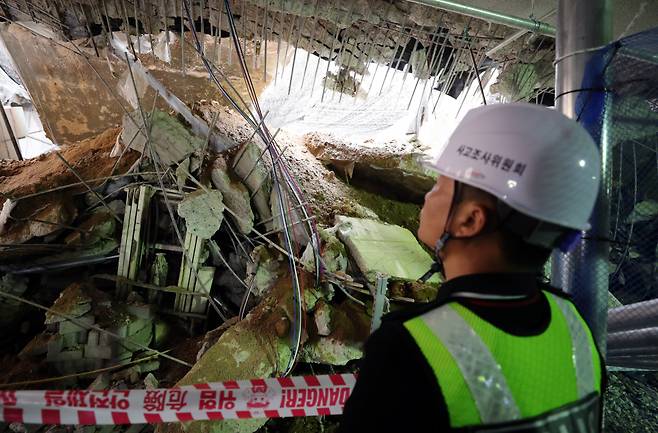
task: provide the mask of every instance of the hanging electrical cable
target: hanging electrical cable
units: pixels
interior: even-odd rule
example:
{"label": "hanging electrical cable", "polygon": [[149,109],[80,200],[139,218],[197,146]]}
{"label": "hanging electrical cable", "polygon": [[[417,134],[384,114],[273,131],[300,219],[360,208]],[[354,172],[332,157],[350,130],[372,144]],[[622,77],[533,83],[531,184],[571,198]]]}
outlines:
{"label": "hanging electrical cable", "polygon": [[[293,288],[293,299],[295,304],[294,325],[291,329],[291,358],[284,374],[289,374],[296,362],[300,351],[303,320],[303,296],[302,289],[299,279],[299,273],[294,259],[295,255],[294,241],[289,230],[291,217],[290,198],[299,204],[304,220],[307,224],[309,231],[309,235],[316,258],[316,282],[319,283],[322,269],[319,257],[319,237],[313,220],[304,205],[303,194],[298,184],[285,165],[279,148],[263,121],[264,117],[261,111],[256,92],[251,79],[242,47],[239,40],[230,2],[225,1],[225,5],[231,36],[243,74],[247,91],[256,115],[245,104],[242,108],[228,93],[217,77],[212,65],[201,51],[201,43],[195,29],[191,29],[198,53],[212,80],[226,99],[236,110],[254,129],[264,142],[272,162],[272,178],[276,193],[279,198],[279,209],[284,229],[283,236],[288,257]],[[184,5],[187,16],[191,19],[189,0],[184,0]],[[288,187],[286,192],[282,187],[282,181]],[[283,203],[286,199],[288,206]]]}
{"label": "hanging electrical cable", "polygon": [[[301,344],[303,306],[302,295],[297,266],[294,260],[289,259],[289,264],[293,288],[294,314],[294,322],[291,331],[292,344],[291,351],[291,357],[284,373],[286,375],[290,373],[294,367],[298,356]],[[279,174],[277,170],[280,160],[277,156],[278,150],[273,144],[274,140],[264,122],[261,127],[273,165],[272,170],[272,178],[278,198],[278,204],[282,219],[283,233],[287,251],[292,258],[295,254],[289,229],[288,215],[285,211],[284,204],[285,197],[279,181]],[[239,40],[229,0],[225,0],[225,5],[229,19],[228,20],[233,41],[243,74],[244,80],[254,107],[259,117],[262,118],[262,114],[255,89],[251,80]]]}

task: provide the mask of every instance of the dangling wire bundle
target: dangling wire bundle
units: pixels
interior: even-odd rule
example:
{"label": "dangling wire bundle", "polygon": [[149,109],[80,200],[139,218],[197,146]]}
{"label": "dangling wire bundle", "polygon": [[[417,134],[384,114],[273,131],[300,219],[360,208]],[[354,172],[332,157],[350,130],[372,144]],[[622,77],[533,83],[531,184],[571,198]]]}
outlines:
{"label": "dangling wire bundle", "polygon": [[[244,107],[240,107],[218,79],[212,64],[208,61],[203,52],[202,44],[193,25],[191,27],[197,51],[203,62],[211,79],[220,91],[222,95],[231,105],[254,129],[264,142],[272,162],[272,178],[276,193],[279,198],[278,205],[283,227],[283,234],[286,251],[289,259],[289,265],[293,289],[294,312],[293,323],[291,330],[291,357],[284,374],[289,374],[293,369],[299,355],[304,318],[302,290],[299,278],[298,266],[295,262],[295,249],[293,245],[294,228],[291,235],[290,228],[294,225],[291,219],[292,210],[289,201],[291,196],[296,204],[293,208],[299,208],[307,225],[313,249],[315,253],[316,275],[316,284],[319,284],[322,270],[319,252],[319,238],[314,221],[309,215],[309,211],[305,206],[305,201],[300,187],[286,166],[280,150],[273,137],[263,121],[264,119],[248,69],[242,45],[240,44],[230,2],[225,0],[225,5],[231,36],[239,61],[251,103],[255,110],[257,117],[253,114],[242,100]],[[189,0],[183,1],[187,17],[192,22]],[[287,192],[282,189],[282,181],[287,187]],[[284,200],[288,202],[287,210]]]}

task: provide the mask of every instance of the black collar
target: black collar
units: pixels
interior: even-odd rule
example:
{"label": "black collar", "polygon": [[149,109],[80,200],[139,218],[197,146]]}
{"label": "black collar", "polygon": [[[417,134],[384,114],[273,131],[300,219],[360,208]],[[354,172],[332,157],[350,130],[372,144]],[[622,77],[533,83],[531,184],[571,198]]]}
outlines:
{"label": "black collar", "polygon": [[444,303],[448,298],[459,297],[459,293],[468,293],[498,296],[508,296],[512,299],[517,299],[520,297],[525,297],[534,296],[540,288],[537,274],[521,273],[483,273],[462,276],[452,279],[442,284],[439,289],[438,296],[435,302]]}
{"label": "black collar", "polygon": [[452,279],[442,284],[439,288],[437,298],[432,302],[407,308],[387,314],[383,319],[388,320],[400,320],[404,321],[436,308],[453,300],[466,301],[481,294],[483,299],[490,296],[499,297],[495,300],[507,301],[515,301],[535,296],[539,290],[547,288],[538,279],[538,275],[526,273],[483,273],[463,276]]}

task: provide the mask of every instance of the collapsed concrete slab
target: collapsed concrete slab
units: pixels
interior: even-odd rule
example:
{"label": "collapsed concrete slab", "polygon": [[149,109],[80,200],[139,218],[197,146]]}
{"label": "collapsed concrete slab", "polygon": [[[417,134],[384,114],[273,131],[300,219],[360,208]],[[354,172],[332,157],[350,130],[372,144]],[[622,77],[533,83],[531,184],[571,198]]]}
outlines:
{"label": "collapsed concrete slab", "polygon": [[[384,219],[389,218],[386,209],[396,206],[388,200],[370,197],[370,203],[364,205],[363,194],[354,190],[337,178],[336,174],[323,165],[305,146],[303,137],[282,131],[276,136],[290,176],[304,195],[306,201],[303,205],[307,208],[317,224],[332,225],[336,215],[344,215],[375,219],[379,218],[378,213],[369,207],[371,202],[379,207]],[[222,135],[234,145],[241,148],[226,157],[228,167],[248,189],[255,214],[269,232],[275,226],[272,222],[280,212],[278,208],[278,195],[273,194],[271,175],[271,159],[260,138],[253,135],[253,129],[237,113],[222,106],[215,101],[200,101],[198,109],[208,123],[216,120],[216,129],[222,131]],[[408,218],[396,209],[396,214],[391,221],[396,223]],[[300,210],[291,205],[291,210],[295,215],[294,221],[299,221]],[[411,213],[418,213],[414,208]],[[284,202],[289,198],[285,197]]]}
{"label": "collapsed concrete slab", "polygon": [[[340,216],[336,218],[338,238],[346,245],[359,268],[369,281],[374,282],[378,273],[384,274],[394,279],[411,280],[418,280],[431,266],[433,261],[429,254],[423,249],[410,231],[401,227],[386,224],[372,220]],[[436,275],[431,281],[438,282]]]}
{"label": "collapsed concrete slab", "polygon": [[318,334],[322,336],[327,336],[331,334],[331,323],[332,309],[326,302],[322,302],[314,309],[314,319]]}
{"label": "collapsed concrete slab", "polygon": [[199,190],[185,196],[185,197],[178,205],[178,214],[185,219],[187,230],[194,235],[202,239],[210,239],[219,229],[223,220],[224,207],[222,193],[218,190]]}
{"label": "collapsed concrete slab", "polygon": [[[204,141],[193,134],[175,118],[163,112],[156,110],[153,114],[153,120],[147,119],[151,114],[145,113],[150,131],[143,128],[144,122],[142,116],[139,111],[124,115],[123,122],[123,130],[121,134],[121,140],[124,146],[142,153],[150,151],[146,147],[149,135],[152,149],[157,155],[161,163],[168,166],[182,161],[197,150],[202,148]],[[113,152],[118,155],[122,151],[121,147]]]}
{"label": "collapsed concrete slab", "polygon": [[425,193],[430,190],[436,181],[436,175],[423,167],[424,155],[400,144],[390,143],[383,147],[371,147],[359,145],[338,139],[328,134],[311,133],[304,135],[304,143],[314,156],[331,168],[340,176],[346,177],[356,184],[360,185],[370,190],[381,191],[383,195],[411,202],[422,203]]}

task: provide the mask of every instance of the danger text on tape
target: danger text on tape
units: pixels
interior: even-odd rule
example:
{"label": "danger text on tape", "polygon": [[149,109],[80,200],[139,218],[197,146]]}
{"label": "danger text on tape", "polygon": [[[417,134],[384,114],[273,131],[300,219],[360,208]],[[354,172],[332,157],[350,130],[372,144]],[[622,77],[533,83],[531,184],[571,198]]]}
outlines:
{"label": "danger text on tape", "polygon": [[100,391],[80,390],[16,391],[0,391],[0,422],[17,422],[29,424],[58,424],[81,425],[133,424],[209,420],[294,417],[341,414],[344,406],[356,382],[356,377],[352,374],[329,375],[258,379],[198,384],[169,389],[133,390],[106,390]]}

